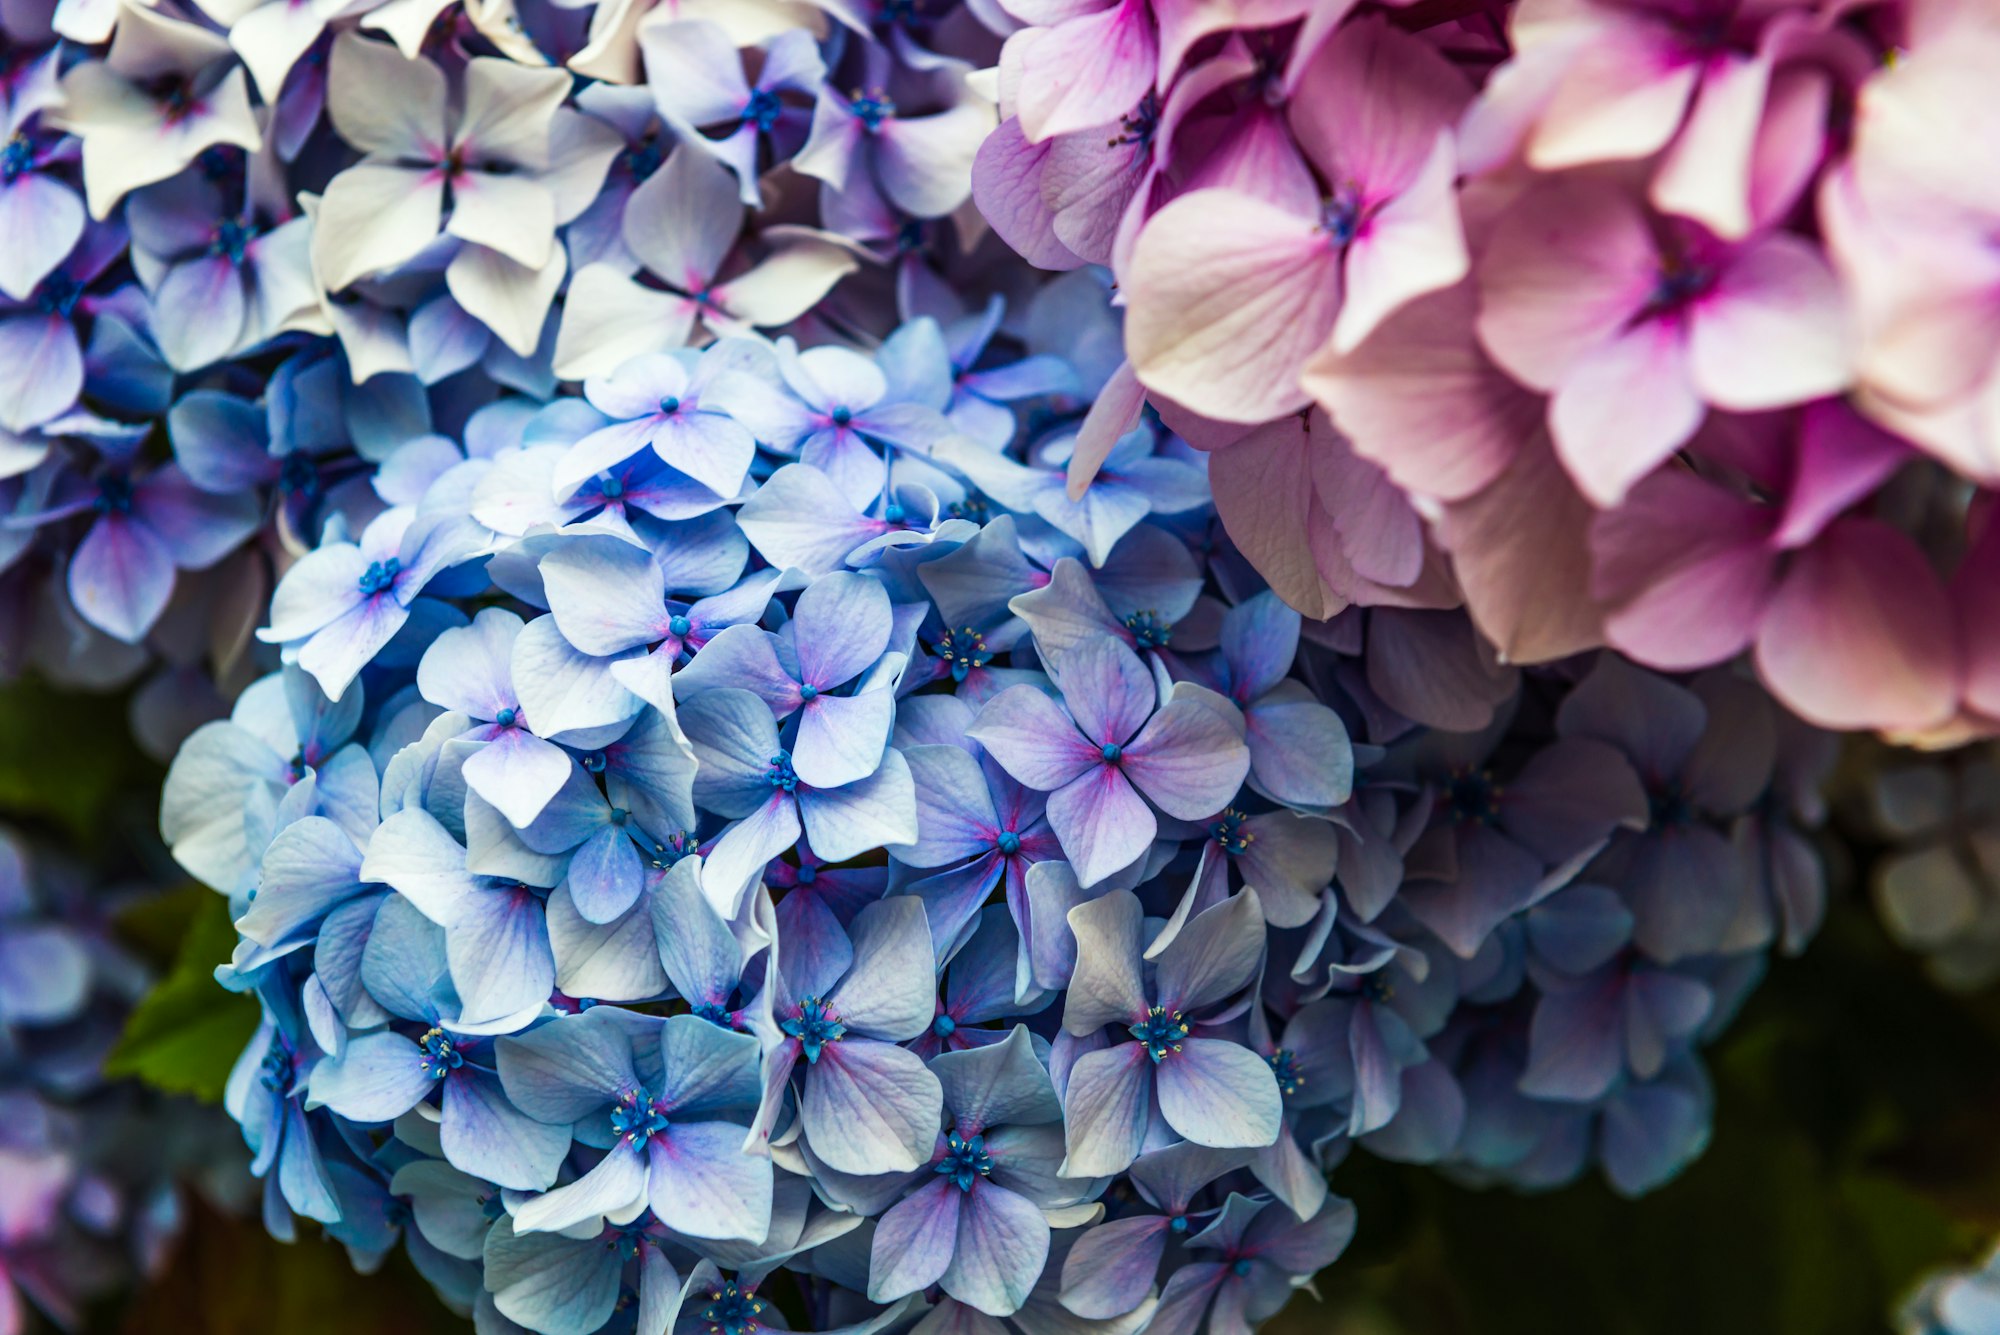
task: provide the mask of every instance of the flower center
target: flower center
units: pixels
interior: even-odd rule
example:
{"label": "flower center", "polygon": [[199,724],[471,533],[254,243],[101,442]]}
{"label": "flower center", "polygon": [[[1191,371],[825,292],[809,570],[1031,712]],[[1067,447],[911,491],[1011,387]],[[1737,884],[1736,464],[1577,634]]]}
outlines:
{"label": "flower center", "polygon": [[1122,757],[1122,746],[1118,744],[1107,742],[1100,748],[1100,754],[1103,761],[1108,764],[1118,764]]}
{"label": "flower center", "polygon": [[1022,845],[1021,837],[1017,832],[1010,830],[1000,832],[996,839],[996,847],[1003,856],[1012,857],[1019,853]]}
{"label": "flower center", "polygon": [[1251,1274],[1252,1264],[1250,1258],[1238,1258],[1231,1266],[1232,1273],[1239,1278],[1246,1278]]}
{"label": "flower center", "polygon": [[133,500],[133,488],[129,477],[122,474],[108,474],[98,481],[98,496],[93,501],[93,507],[97,512],[122,514],[130,512]]}
{"label": "flower center", "polygon": [[498,711],[495,717],[495,723],[504,728],[514,726],[518,718],[517,710],[511,707],[505,707]]}
{"label": "flower center", "polygon": [[935,645],[937,656],[949,665],[951,675],[955,682],[964,682],[972,671],[988,664],[995,655],[987,648],[982,636],[975,627],[968,626],[953,630],[946,630]]}
{"label": "flower center", "polygon": [[969,1192],[977,1179],[992,1174],[994,1164],[984,1145],[983,1136],[979,1135],[964,1138],[954,1131],[948,1136],[946,1155],[935,1167],[935,1173],[946,1177],[963,1192]]}
{"label": "flower center", "polygon": [[643,1148],[653,1136],[665,1131],[669,1124],[665,1111],[644,1089],[632,1089],[623,1094],[610,1112],[610,1121],[614,1134],[635,1148]]}
{"label": "flower center", "polygon": [[817,997],[808,997],[798,1005],[793,1015],[780,1022],[781,1031],[799,1041],[809,1063],[816,1063],[825,1045],[842,1040],[847,1027],[830,1013],[824,1000]]}
{"label": "flower center", "polygon": [[259,1080],[263,1087],[275,1094],[285,1096],[289,1094],[294,1075],[294,1063],[292,1051],[281,1041],[274,1040],[260,1064]]}
{"label": "flower center", "polygon": [[1689,824],[1694,818],[1694,808],[1687,794],[1678,784],[1670,784],[1659,790],[1649,792],[1649,811],[1652,825],[1669,828]]}
{"label": "flower center", "polygon": [[691,622],[688,616],[677,614],[669,618],[668,627],[670,634],[677,638],[684,638],[691,632]]}
{"label": "flower center", "polygon": [[207,253],[213,257],[225,258],[233,265],[241,266],[244,262],[248,245],[258,233],[254,226],[234,219],[225,219],[214,229]]}
{"label": "flower center", "polygon": [[711,1290],[708,1295],[709,1301],[703,1308],[700,1315],[709,1335],[751,1335],[761,1327],[760,1316],[766,1304],[751,1291],[742,1289],[734,1282],[727,1282],[720,1290]]}
{"label": "flower center", "polygon": [[818,687],[806,682],[800,686],[800,695],[802,702],[810,702],[816,698],[819,693]]}
{"label": "flower center", "polygon": [[358,579],[358,586],[363,595],[374,596],[392,588],[402,568],[399,558],[392,557],[385,561],[371,563]]}
{"label": "flower center", "polygon": [[642,180],[650,177],[664,162],[664,155],[657,136],[649,134],[644,140],[628,149],[624,156],[624,163],[628,171],[636,178]]}
{"label": "flower center", "polygon": [[281,467],[279,485],[282,490],[309,495],[317,494],[319,487],[319,472],[309,455],[295,452],[287,455]]}
{"label": "flower center", "polygon": [[600,483],[599,490],[601,496],[608,500],[616,500],[622,498],[625,489],[622,481],[615,477],[607,477]]}
{"label": "flower center", "polygon": [[169,74],[156,78],[143,86],[156,102],[164,119],[171,124],[182,120],[197,108],[198,101],[186,76]]}
{"label": "flower center", "polygon": [[860,90],[856,90],[851,100],[851,110],[863,123],[866,129],[872,133],[878,131],[884,121],[896,114],[895,104],[881,88],[871,88],[865,96]]}
{"label": "flower center", "polygon": [[957,1029],[957,1022],[947,1014],[940,1013],[935,1018],[931,1027],[934,1035],[940,1038],[947,1038]]}
{"label": "flower center", "polygon": [[838,406],[831,411],[830,418],[833,424],[839,427],[847,427],[853,421],[853,411],[847,406]]}
{"label": "flower center", "polygon": [[655,844],[650,865],[657,870],[664,870],[671,867],[698,847],[698,837],[692,832],[681,832],[669,836],[664,844]]}
{"label": "flower center", "polygon": [[1655,316],[1671,314],[1704,296],[1713,285],[1716,275],[1712,268],[1698,262],[1674,256],[1662,258],[1653,291],[1648,298],[1647,313]]}
{"label": "flower center", "polygon": [[65,271],[59,269],[52,272],[43,279],[37,294],[37,305],[45,313],[66,318],[70,315],[82,294],[82,284]]}
{"label": "flower center", "polygon": [[0,150],[0,182],[10,183],[26,172],[34,165],[34,149],[25,135],[15,134]]}
{"label": "flower center", "polygon": [[1141,649],[1165,647],[1171,639],[1172,629],[1171,624],[1159,618],[1156,612],[1148,610],[1132,614],[1123,619],[1123,625],[1133,636],[1136,647]]}
{"label": "flower center", "polygon": [[754,123],[761,132],[770,133],[783,109],[782,103],[776,93],[767,89],[759,88],[753,91],[742,113],[742,120],[747,123]]}
{"label": "flower center", "polygon": [[1322,204],[1322,225],[1336,245],[1345,246],[1351,243],[1358,233],[1363,214],[1360,194],[1350,185],[1343,185],[1336,188],[1331,198]]}
{"label": "flower center", "polygon": [[1168,1012],[1164,1007],[1154,1006],[1149,1010],[1146,1020],[1128,1027],[1128,1031],[1146,1047],[1152,1060],[1157,1063],[1169,1055],[1180,1051],[1182,1041],[1190,1034],[1190,1026],[1179,1011]]}
{"label": "flower center", "polygon": [[1487,824],[1497,820],[1499,813],[1498,801],[1501,791],[1489,769],[1467,769],[1456,770],[1446,781],[1444,787],[1445,806],[1450,819],[1458,823]]}
{"label": "flower center", "polygon": [[420,1066],[424,1074],[435,1081],[443,1081],[451,1072],[463,1066],[463,1057],[457,1050],[453,1041],[442,1029],[434,1027],[426,1032],[419,1041],[420,1055]]}
{"label": "flower center", "polygon": [[1290,1049],[1281,1049],[1267,1058],[1272,1069],[1281,1094],[1288,1097],[1298,1094],[1304,1087],[1303,1079],[1296,1070],[1295,1054]]}
{"label": "flower center", "polygon": [[725,1004],[719,1001],[706,1001],[690,1005],[689,1014],[726,1029],[735,1028],[733,1016]]}
{"label": "flower center", "polygon": [[799,885],[811,885],[816,882],[818,869],[815,865],[806,864],[798,867],[795,874],[796,880]]}
{"label": "flower center", "polygon": [[1186,1234],[1190,1228],[1190,1223],[1185,1215],[1176,1215],[1171,1218],[1169,1225],[1170,1231],[1176,1234]]}
{"label": "flower center", "polygon": [[1153,92],[1149,91],[1140,104],[1129,113],[1120,118],[1119,132],[1107,140],[1107,147],[1116,147],[1122,145],[1137,145],[1149,148],[1158,123],[1159,105]]}
{"label": "flower center", "polygon": [[671,416],[677,413],[681,406],[681,400],[675,396],[667,396],[660,399],[658,403],[658,410],[661,415]]}
{"label": "flower center", "polygon": [[1255,834],[1242,828],[1247,817],[1240,809],[1228,808],[1211,828],[1211,834],[1226,853],[1236,855],[1244,853],[1255,838]]}
{"label": "flower center", "polygon": [[799,781],[793,769],[791,758],[788,751],[781,750],[770,757],[766,777],[769,784],[775,789],[780,789],[788,793],[796,791]]}

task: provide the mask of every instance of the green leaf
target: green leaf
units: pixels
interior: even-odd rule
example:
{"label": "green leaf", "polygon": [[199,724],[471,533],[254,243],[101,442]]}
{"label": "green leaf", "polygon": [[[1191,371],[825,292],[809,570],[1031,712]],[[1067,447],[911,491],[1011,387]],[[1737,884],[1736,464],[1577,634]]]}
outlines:
{"label": "green leaf", "polygon": [[172,970],[139,1002],[105,1066],[107,1076],[134,1077],[163,1090],[217,1103],[221,1099],[230,1069],[259,1024],[260,1010],[253,997],[227,991],[214,981],[213,969],[228,959],[238,939],[223,897],[205,893],[189,918]]}

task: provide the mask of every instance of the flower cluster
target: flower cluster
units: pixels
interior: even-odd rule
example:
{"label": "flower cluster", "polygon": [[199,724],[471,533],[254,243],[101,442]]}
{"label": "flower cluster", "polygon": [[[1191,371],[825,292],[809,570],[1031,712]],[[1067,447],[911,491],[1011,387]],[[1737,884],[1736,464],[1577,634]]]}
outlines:
{"label": "flower cluster", "polygon": [[1267,587],[1214,523],[1205,457],[1150,414],[1119,435],[1080,498],[1065,483],[1102,367],[1033,348],[1031,331],[1060,323],[1071,347],[1116,346],[1103,288],[1085,275],[1045,287],[1014,334],[987,315],[906,322],[876,347],[725,336],[701,350],[637,351],[553,402],[511,394],[472,413],[462,440],[417,438],[383,459],[374,487],[390,504],[358,531],[334,524],[278,585],[261,636],[286,662],[182,748],[163,794],[162,827],[181,865],[230,897],[241,941],[219,978],[261,999],[265,1020],[229,1084],[275,1229],[313,1218],[366,1265],[397,1245],[484,1330],[753,1332],[778,1320],[867,1333],[900,1324],[1170,1332],[1265,1318],[1347,1245],[1355,1219],[1326,1176],[1351,1145],[1480,1181],[1546,1186],[1598,1165],[1628,1193],[1665,1181],[1705,1144],[1709,1099],[1697,1052],[1755,981],[1769,948],[1801,945],[1822,909],[1812,826],[1828,740],[1783,718],[1749,680],[1720,671],[1676,682],[1607,655],[1529,673],[1496,661],[1460,612],[1379,607],[1308,622]]}
{"label": "flower cluster", "polygon": [[[383,507],[370,473],[395,446],[435,431],[459,439],[472,412],[509,391],[539,396],[639,355],[812,319],[881,334],[897,308],[966,316],[934,265],[969,252],[981,234],[966,211],[971,158],[994,116],[969,79],[999,48],[974,6],[816,5],[794,0],[639,5],[357,3],[342,5],[28,0],[0,18],[0,213],[8,238],[0,281],[0,672],[33,666],[66,685],[119,688],[159,663],[133,722],[163,759],[195,724],[217,716],[258,671],[251,641],[277,576],[336,520],[357,531]],[[965,384],[966,413],[1035,387],[1032,366],[1017,383]],[[862,298],[824,300],[849,275]]]}
{"label": "flower cluster", "polygon": [[[1002,0],[1026,26],[1008,38],[998,67],[1002,122],[975,163],[975,198],[998,232],[1041,267],[1111,266],[1128,308],[1128,360],[1086,441],[1107,444],[1147,401],[1214,458],[1215,504],[1243,551],[1292,605],[1322,617],[1346,605],[1465,607],[1511,661],[1549,661],[1603,643],[1664,671],[1695,671],[1745,654],[1777,699],[1815,724],[1943,741],[1995,730],[1992,568],[2000,542],[1985,521],[1996,473],[1995,196],[1976,164],[2000,130],[1987,88],[2000,70],[2000,48],[1985,8],[1946,0],[1580,3],[1197,6]],[[1081,448],[1071,480],[1080,487],[1101,455]]]}
{"label": "flower cluster", "polygon": [[227,1144],[210,1133],[228,1126],[218,1117],[205,1118],[190,1104],[170,1104],[131,1085],[106,1083],[101,1068],[129,1012],[150,981],[145,967],[118,945],[108,927],[109,913],[144,896],[138,890],[112,891],[0,828],[0,1321],[10,1330],[32,1329],[30,1308],[70,1329],[88,1304],[159,1270],[184,1220],[183,1182],[206,1166],[204,1187],[229,1196],[242,1170],[217,1152]]}

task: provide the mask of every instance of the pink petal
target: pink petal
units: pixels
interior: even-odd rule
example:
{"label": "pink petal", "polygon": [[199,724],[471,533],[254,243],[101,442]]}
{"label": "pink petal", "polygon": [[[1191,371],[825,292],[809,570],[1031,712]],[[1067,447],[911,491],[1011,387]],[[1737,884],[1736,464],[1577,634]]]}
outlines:
{"label": "pink petal", "polygon": [[1329,236],[1312,221],[1233,191],[1213,190],[1185,194],[1152,218],[1140,236],[1125,284],[1127,350],[1140,381],[1204,415],[1231,421],[1260,422],[1294,411],[1307,401],[1298,383],[1299,370],[1330,332],[1340,301],[1338,255]]}
{"label": "pink petal", "polygon": [[1706,401],[1739,411],[1778,407],[1836,393],[1849,383],[1852,364],[1844,300],[1831,268],[1815,246],[1801,238],[1774,234],[1748,248],[1721,272],[1714,288],[1689,311],[1689,368]]}
{"label": "pink petal", "polygon": [[1560,456],[1584,494],[1600,507],[1618,504],[1630,487],[1674,452],[1696,430],[1706,410],[1690,378],[1688,350],[1679,324],[1669,320],[1648,320],[1581,358],[1550,402],[1550,427]]}
{"label": "pink petal", "polygon": [[1070,269],[1083,263],[1054,232],[1054,213],[1043,192],[1044,165],[1054,145],[1028,143],[1017,118],[1009,117],[984,141],[975,157],[972,175],[973,198],[981,214],[1008,245],[1034,266],[1046,269]]}
{"label": "pink petal", "polygon": [[1596,565],[1592,592],[1615,609],[1606,615],[1605,631],[1611,643],[1645,663],[1670,670],[1692,669],[1731,658],[1751,643],[1770,597],[1776,557],[1764,543],[1766,520],[1758,507],[1688,473],[1668,470],[1639,485],[1620,508],[1603,513],[1593,524],[1590,537]]}
{"label": "pink petal", "polygon": [[[1310,544],[1311,525],[1321,520],[1314,499],[1308,456],[1308,426],[1292,415],[1261,426],[1211,458],[1209,474],[1218,514],[1240,552],[1283,600],[1309,617],[1320,620],[1339,611],[1342,605],[1316,570]],[[1321,414],[1312,415],[1316,423],[1324,420]]]}
{"label": "pink petal", "polygon": [[1697,220],[1723,239],[1738,239],[1751,232],[1753,222],[1750,200],[1752,161],[1772,70],[1770,57],[1726,54],[1707,65],[1691,111],[1653,180],[1649,198],[1659,210]]}
{"label": "pink petal", "polygon": [[1546,662],[1585,650],[1602,642],[1601,614],[1588,589],[1592,564],[1587,532],[1594,511],[1562,470],[1545,436],[1520,449],[1509,466],[1480,492],[1447,505],[1435,529],[1450,555],[1473,622],[1509,663]]}
{"label": "pink petal", "polygon": [[1121,0],[1097,13],[1074,18],[1052,28],[1014,35],[1009,45],[1018,44],[1021,79],[1017,94],[1017,114],[1031,142],[1104,125],[1133,108],[1153,84],[1160,59],[1155,29],[1144,0]]}
{"label": "pink petal", "polygon": [[85,535],[69,565],[68,586],[71,599],[82,618],[103,632],[127,643],[139,642],[164,610],[173,588],[176,572],[171,554],[146,526],[120,514],[108,514],[100,518]]}
{"label": "pink petal", "polygon": [[1472,93],[1467,80],[1429,43],[1391,27],[1379,15],[1343,26],[1311,62],[1287,113],[1300,146],[1328,180],[1356,186],[1371,200],[1406,191],[1429,166],[1436,141],[1456,124]]}
{"label": "pink petal", "polygon": [[1777,590],[1757,637],[1755,657],[1760,674],[1779,700],[1810,722],[1828,728],[1918,729],[1941,721],[1954,710],[1957,690],[1957,648],[1951,606],[1922,552],[1907,536],[1875,520],[1848,517],[1831,525],[1817,542],[1798,554]]}
{"label": "pink petal", "polygon": [[1491,363],[1471,335],[1475,299],[1471,284],[1424,296],[1397,311],[1352,352],[1341,354],[1330,346],[1308,364],[1301,382],[1347,435],[1356,453],[1384,468],[1392,480],[1410,492],[1454,500],[1470,497],[1509,465],[1524,440],[1541,428],[1544,406]]}
{"label": "pink petal", "polygon": [[1333,331],[1333,345],[1337,352],[1350,352],[1389,315],[1418,296],[1452,286],[1467,275],[1469,264],[1454,186],[1457,172],[1451,137],[1441,132],[1416,176],[1404,192],[1387,202],[1367,221],[1347,252],[1345,270],[1346,295]]}
{"label": "pink petal", "polygon": [[1340,535],[1342,552],[1356,572],[1371,581],[1399,587],[1412,583],[1420,574],[1424,562],[1423,524],[1407,498],[1377,465],[1358,457],[1335,431],[1315,436],[1310,467],[1322,509],[1330,515]]}
{"label": "pink petal", "polygon": [[1480,308],[1476,326],[1480,341],[1495,361],[1528,386],[1545,391],[1557,389],[1571,366],[1591,349],[1615,337],[1646,304],[1656,280],[1657,248],[1641,208],[1621,191],[1602,182],[1565,181],[1530,191],[1500,218],[1481,256],[1478,272]]}
{"label": "pink petal", "polygon": [[1907,443],[1860,417],[1852,408],[1839,400],[1826,400],[1808,406],[1801,415],[1796,447],[1796,463],[1781,522],[1772,536],[1773,543],[1788,548],[1802,546],[1818,535],[1835,515],[1872,493],[1913,454]]}
{"label": "pink petal", "polygon": [[1964,706],[1993,718],[2000,718],[2000,527],[1988,513],[1986,527],[1954,575],[1951,589],[1964,656]]}
{"label": "pink petal", "polygon": [[1558,84],[1526,146],[1528,164],[1543,172],[1590,163],[1643,158],[1663,148],[1679,127],[1702,67],[1674,49],[1662,25],[1635,18],[1610,21],[1583,47]]}

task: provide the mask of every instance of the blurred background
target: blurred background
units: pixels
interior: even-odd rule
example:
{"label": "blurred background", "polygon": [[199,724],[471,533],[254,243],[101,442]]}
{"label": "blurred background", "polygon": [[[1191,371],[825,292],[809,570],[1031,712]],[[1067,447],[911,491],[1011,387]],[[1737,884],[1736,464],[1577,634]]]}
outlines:
{"label": "blurred background", "polygon": [[[2000,987],[1940,986],[1979,984],[1977,944],[1926,963],[1886,931],[1870,883],[1885,859],[1907,854],[1882,839],[1884,752],[1857,743],[1843,762],[1827,837],[1833,889],[1826,925],[1800,959],[1780,960],[1710,1057],[1716,1091],[1715,1131],[1708,1151],[1677,1181],[1639,1201],[1620,1199],[1595,1177],[1544,1195],[1464,1188],[1429,1170],[1352,1155],[1333,1174],[1333,1187],[1358,1203],[1361,1229],[1347,1255],[1270,1326],[1275,1335],[1504,1335],[1563,1327],[1596,1334],[1841,1335],[1897,1329],[1897,1305],[1928,1271],[1976,1261],[2000,1229]],[[232,1061],[257,1022],[254,1001],[217,989],[209,974],[234,943],[222,898],[186,881],[153,841],[161,770],[132,744],[127,699],[52,693],[27,681],[0,689],[0,819],[35,847],[75,861],[79,881],[125,886],[95,906],[114,942],[157,984],[101,1046],[115,1108],[101,1090],[79,1105],[95,1153],[141,1156],[166,1179],[137,1260],[154,1275],[140,1287],[112,1281],[78,1315],[83,1330],[201,1335],[409,1335],[470,1329],[441,1306],[398,1251],[378,1276],[356,1278],[342,1249],[312,1233],[280,1245],[262,1227],[240,1137],[218,1106]],[[1994,902],[1976,859],[1957,858],[1984,907]],[[71,1255],[39,1260],[70,1268],[92,1264],[89,1237]],[[1941,784],[1934,762],[1889,761]],[[22,1269],[0,1227],[0,1267]],[[1905,939],[1925,928],[1905,915],[1895,925]]]}

